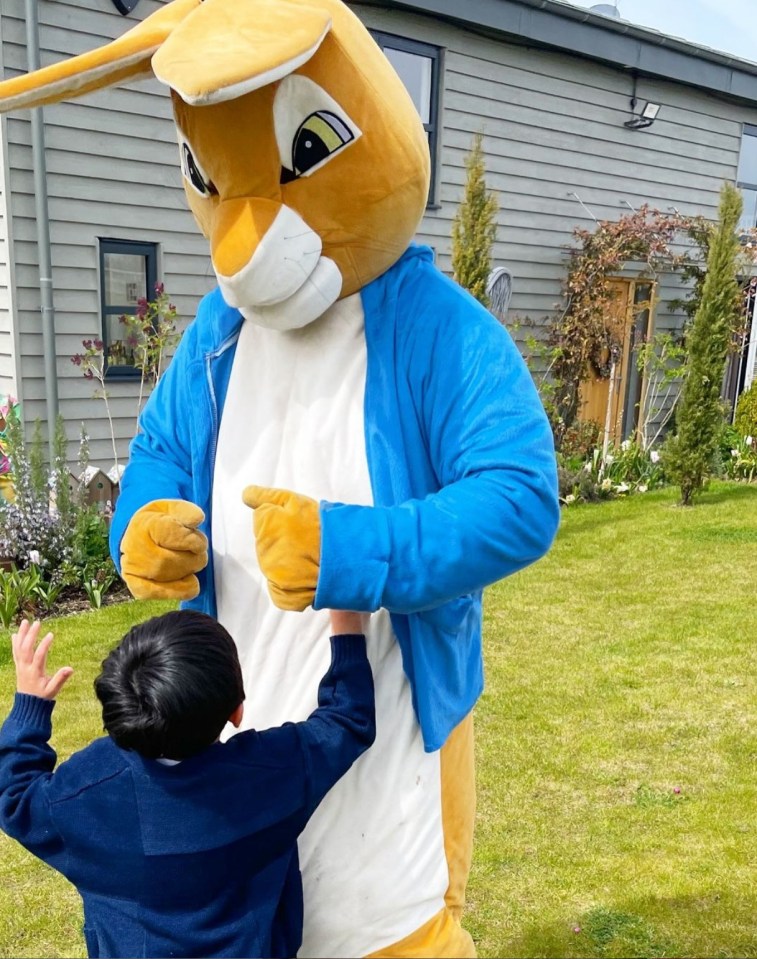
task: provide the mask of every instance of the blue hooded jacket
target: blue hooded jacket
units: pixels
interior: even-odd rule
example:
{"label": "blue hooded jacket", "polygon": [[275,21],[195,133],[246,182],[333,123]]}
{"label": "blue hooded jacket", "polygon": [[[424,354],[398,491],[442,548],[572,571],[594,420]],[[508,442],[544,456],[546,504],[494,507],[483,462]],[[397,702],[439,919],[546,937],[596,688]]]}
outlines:
{"label": "blue hooded jacket", "polygon": [[[481,589],[539,559],[551,545],[560,519],[552,433],[529,371],[506,330],[474,298],[435,269],[430,249],[413,245],[393,267],[360,291],[365,317],[367,364],[364,414],[367,457],[374,501],[373,507],[321,502],[321,560],[314,607],[373,611],[383,606],[390,612],[427,752],[438,749],[475,703],[483,687],[481,632]],[[194,502],[206,512],[202,530],[211,537],[212,480],[219,426],[242,318],[216,290],[204,298],[173,359],[143,411],[111,527],[111,551],[120,569],[120,542],[133,513],[152,500],[180,498]],[[215,615],[212,551],[209,564],[200,574],[200,595],[184,605]]]}

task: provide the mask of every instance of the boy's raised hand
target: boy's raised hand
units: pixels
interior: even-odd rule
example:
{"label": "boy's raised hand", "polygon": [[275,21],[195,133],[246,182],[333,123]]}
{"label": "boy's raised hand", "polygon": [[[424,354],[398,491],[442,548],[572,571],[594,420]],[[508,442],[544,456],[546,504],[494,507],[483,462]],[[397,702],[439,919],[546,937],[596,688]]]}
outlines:
{"label": "boy's raised hand", "polygon": [[31,624],[25,620],[20,625],[18,631],[12,635],[12,649],[16,672],[18,692],[49,700],[55,699],[57,695],[73,673],[72,667],[62,667],[51,677],[46,675],[47,656],[53,640],[53,634],[48,632],[37,645],[41,624],[38,620]]}

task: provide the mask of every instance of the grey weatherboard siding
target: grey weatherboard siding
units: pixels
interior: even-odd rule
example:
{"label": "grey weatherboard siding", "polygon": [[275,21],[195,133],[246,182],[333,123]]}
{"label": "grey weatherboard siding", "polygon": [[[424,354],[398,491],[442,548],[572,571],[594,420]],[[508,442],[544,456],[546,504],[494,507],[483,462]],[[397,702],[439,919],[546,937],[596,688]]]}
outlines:
{"label": "grey weatherboard siding", "polygon": [[[92,399],[93,385],[69,359],[82,349],[82,340],[101,336],[97,237],[156,242],[160,244],[159,274],[178,309],[184,325],[192,318],[198,301],[214,284],[206,243],[187,208],[183,190],[169,96],[157,81],[141,81],[44,108],[57,353],[59,408],[67,424],[73,459],[81,420],[87,423],[93,464],[112,465],[110,434],[102,399]],[[29,113],[17,110],[2,121],[7,133],[6,163],[12,174],[8,206],[15,261],[17,335],[19,343],[20,393],[27,425],[46,414]],[[142,0],[130,18],[120,16],[109,0],[39,0],[41,60],[43,65],[92,49],[116,37],[162,5],[156,0]],[[0,37],[6,77],[26,71],[24,0],[1,0]],[[135,428],[137,384],[114,381],[108,388],[122,457]],[[3,321],[3,269],[0,264],[0,325]],[[5,374],[6,357],[0,357],[0,375]],[[3,354],[7,337],[0,337]],[[0,238],[0,262],[4,251]]]}
{"label": "grey weatherboard siding", "polygon": [[[637,93],[641,106],[650,99],[663,105],[657,122],[647,130],[631,131],[622,125],[630,117],[631,75],[626,71],[568,55],[490,39],[429,17],[359,6],[359,13],[370,27],[444,47],[438,209],[429,211],[422,225],[422,238],[436,248],[440,267],[449,271],[452,221],[463,190],[465,175],[464,160],[475,132],[484,133],[488,185],[499,194],[500,209],[493,265],[509,267],[514,277],[510,315],[527,315],[537,320],[554,311],[565,272],[566,252],[575,226],[592,227],[593,219],[572,194],[576,194],[597,219],[614,219],[646,203],[665,211],[674,207],[684,214],[715,215],[722,181],[736,177],[743,123],[757,120],[757,108],[728,102],[699,90],[664,80],[639,79]],[[682,293],[676,277],[661,277],[657,329],[674,328],[681,318],[671,314],[665,304]]]}

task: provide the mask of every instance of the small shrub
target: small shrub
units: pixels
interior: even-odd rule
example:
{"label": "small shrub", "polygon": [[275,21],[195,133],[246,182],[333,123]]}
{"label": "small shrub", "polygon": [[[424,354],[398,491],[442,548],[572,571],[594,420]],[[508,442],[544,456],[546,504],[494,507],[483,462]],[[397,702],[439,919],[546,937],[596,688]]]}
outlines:
{"label": "small shrub", "polygon": [[452,267],[455,280],[484,305],[490,306],[486,289],[491,269],[491,251],[496,238],[498,201],[495,194],[487,189],[481,133],[474,137],[470,154],[465,158],[466,176],[464,196],[455,216],[452,231]]}
{"label": "small shrub", "polygon": [[55,578],[49,581],[41,580],[34,588],[34,596],[40,608],[45,612],[50,612],[58,601],[64,588],[64,584]]}
{"label": "small shrub", "polygon": [[[12,572],[3,572],[0,581],[0,622],[7,627],[22,616],[32,616],[51,611],[64,595],[86,593],[93,604],[102,605],[103,598],[118,578],[109,554],[107,521],[99,508],[85,504],[86,490],[82,485],[71,495],[67,462],[67,442],[62,421],[57,422],[53,454],[52,472],[48,473],[40,431],[37,427],[32,443],[27,447],[24,442],[23,427],[15,405],[15,416],[7,416],[2,442],[11,470],[14,498],[0,508],[0,554],[13,562]],[[88,446],[84,436],[80,450],[80,461],[88,461]]]}
{"label": "small shrub", "polygon": [[587,421],[576,421],[565,431],[560,452],[567,461],[579,460],[584,463],[591,456],[593,451],[599,444],[602,429],[599,423],[593,420]]}
{"label": "small shrub", "polygon": [[92,607],[97,609],[101,608],[104,597],[108,591],[117,579],[117,575],[114,566],[110,570],[106,569],[100,569],[93,578],[84,580],[83,586]]}
{"label": "small shrub", "polygon": [[9,573],[4,570],[0,570],[0,622],[5,629],[10,628],[15,621],[19,608],[19,597]]}
{"label": "small shrub", "polygon": [[734,425],[739,434],[743,437],[757,437],[757,379],[752,384],[749,389],[742,393],[737,403]]}
{"label": "small shrub", "polygon": [[562,453],[558,453],[558,471],[559,493],[562,502],[569,505],[577,501],[590,502],[635,492],[643,493],[663,485],[667,482],[660,455],[657,451],[644,449],[639,443],[627,440],[617,447],[611,448],[603,458],[600,450],[596,447],[589,458],[582,464],[567,460]]}
{"label": "small shrub", "polygon": [[683,387],[677,411],[677,434],[666,443],[666,467],[681,490],[681,505],[690,505],[704,486],[716,460],[720,434],[724,424],[724,412],[720,392],[732,333],[741,309],[741,293],[736,277],[736,267],[740,248],[736,229],[742,209],[741,193],[727,181],[722,188],[718,224],[710,243],[706,276],[698,309],[687,335],[688,353]]}
{"label": "small shrub", "polygon": [[720,460],[718,473],[726,478],[739,481],[754,482],[757,478],[757,437],[751,436],[742,436],[733,426],[724,430],[719,453]]}

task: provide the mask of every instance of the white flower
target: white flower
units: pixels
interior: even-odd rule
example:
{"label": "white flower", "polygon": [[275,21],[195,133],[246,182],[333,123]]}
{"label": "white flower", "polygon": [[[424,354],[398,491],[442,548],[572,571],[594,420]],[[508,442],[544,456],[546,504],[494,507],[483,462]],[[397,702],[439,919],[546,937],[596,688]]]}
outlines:
{"label": "white flower", "polygon": [[628,439],[621,443],[621,449],[624,451],[628,451],[631,447],[631,441]]}
{"label": "white flower", "polygon": [[644,484],[638,486],[638,492],[641,493],[646,493],[648,490],[648,485]]}
{"label": "white flower", "polygon": [[615,488],[616,493],[625,493],[629,491],[630,487],[624,482],[619,484]]}
{"label": "white flower", "polygon": [[609,491],[612,487],[612,481],[608,478],[606,478],[602,481],[601,488],[604,491]]}
{"label": "white flower", "polygon": [[592,469],[592,461],[588,461],[584,464],[583,471],[587,473],[591,473]]}
{"label": "white flower", "polygon": [[605,458],[605,463],[609,465],[613,463],[614,461],[614,456],[610,454],[608,454]]}
{"label": "white flower", "polygon": [[651,462],[655,464],[660,461],[660,453],[654,449],[650,454],[650,458]]}
{"label": "white flower", "polygon": [[750,447],[753,445],[754,440],[752,436],[750,435],[745,438],[745,444]]}
{"label": "white flower", "polygon": [[731,449],[731,452],[732,458],[737,458],[739,457],[739,453],[738,449]]}
{"label": "white flower", "polygon": [[29,561],[31,564],[38,565],[40,564],[41,560],[40,554],[38,550],[30,550],[28,556]]}
{"label": "white flower", "polygon": [[571,504],[575,502],[577,497],[573,494],[568,494],[565,498],[565,503],[567,504]]}

